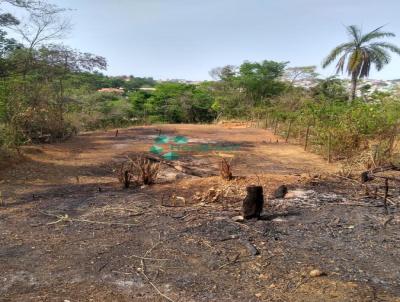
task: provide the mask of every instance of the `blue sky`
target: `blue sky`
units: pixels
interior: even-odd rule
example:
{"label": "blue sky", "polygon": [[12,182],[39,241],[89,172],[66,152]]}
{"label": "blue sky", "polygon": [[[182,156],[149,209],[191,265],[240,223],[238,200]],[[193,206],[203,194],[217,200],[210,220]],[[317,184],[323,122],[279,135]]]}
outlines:
{"label": "blue sky", "polygon": [[[394,0],[152,0],[53,0],[55,4],[73,9],[69,14],[74,26],[73,30],[65,43],[80,50],[92,52],[107,57],[109,64],[107,74],[113,75],[130,74],[137,76],[152,76],[158,79],[179,78],[194,80],[202,80],[209,79],[208,71],[215,67],[230,64],[237,65],[245,60],[256,61],[264,60],[289,61],[291,66],[314,65],[320,66],[323,59],[334,46],[348,39],[343,25],[358,24],[366,31],[387,23],[386,30],[394,32],[399,36],[389,40],[400,46],[400,0]],[[373,72],[370,78],[389,79],[400,78],[400,58],[394,56],[391,64],[379,73]],[[326,76],[334,74],[334,68],[324,70],[320,69],[320,73]]]}

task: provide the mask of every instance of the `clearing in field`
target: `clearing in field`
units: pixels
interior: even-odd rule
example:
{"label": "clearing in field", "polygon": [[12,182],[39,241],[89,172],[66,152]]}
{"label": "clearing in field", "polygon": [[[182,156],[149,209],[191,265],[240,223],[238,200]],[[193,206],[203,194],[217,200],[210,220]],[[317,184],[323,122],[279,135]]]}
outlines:
{"label": "clearing in field", "polygon": [[[398,193],[390,188],[388,209],[391,215],[386,214],[379,196],[365,197],[365,187],[355,181],[335,176],[340,168],[316,155],[303,151],[302,147],[290,144],[266,130],[249,128],[236,124],[221,125],[162,125],[129,128],[117,131],[85,133],[61,144],[28,146],[21,149],[26,159],[1,170],[0,245],[0,268],[1,274],[0,301],[273,301],[400,301],[400,222],[397,206]],[[137,185],[133,178],[128,189],[117,180],[122,163],[135,162],[137,155],[147,156],[149,162],[158,166],[158,174],[153,185]],[[242,220],[242,205],[248,185],[262,185],[265,201],[261,219]],[[225,180],[220,177],[222,157],[229,166],[233,179]],[[274,198],[274,190],[281,185],[286,185],[289,191],[284,198]]]}

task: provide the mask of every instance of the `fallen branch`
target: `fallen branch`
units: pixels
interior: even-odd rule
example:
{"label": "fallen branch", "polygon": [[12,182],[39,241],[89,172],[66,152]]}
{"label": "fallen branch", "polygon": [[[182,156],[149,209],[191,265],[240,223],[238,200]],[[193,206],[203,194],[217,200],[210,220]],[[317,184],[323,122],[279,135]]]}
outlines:
{"label": "fallen branch", "polygon": [[383,205],[375,205],[359,203],[346,203],[334,202],[330,202],[326,205],[337,205],[352,206],[369,207],[383,207]]}
{"label": "fallen branch", "polygon": [[170,162],[163,159],[159,157],[155,156],[148,154],[150,155],[146,155],[146,158],[153,161],[163,164],[167,165],[182,173],[194,176],[201,177],[215,176],[217,174],[213,173],[207,173],[196,171],[192,168],[190,168],[181,164],[177,164],[177,162]]}
{"label": "fallen branch", "polygon": [[[339,178],[347,180],[357,184],[368,188],[368,185],[366,184],[350,178],[345,177],[338,175],[333,175]],[[376,177],[388,180],[400,181],[399,179],[392,178],[388,177],[382,177],[378,176]],[[386,196],[386,201],[389,201],[392,205],[396,205],[397,203],[391,199]],[[381,196],[379,197],[385,198],[385,196],[381,194],[376,193],[376,196]],[[383,186],[375,186],[375,188],[379,188]],[[385,186],[382,187],[385,188]],[[397,171],[399,170],[394,170]],[[383,171],[378,171],[381,172]],[[364,196],[367,197],[369,196]],[[365,197],[360,197],[363,198]]]}
{"label": "fallen branch", "polygon": [[155,290],[159,295],[168,301],[172,302],[176,302],[164,294],[158,289],[156,285],[153,284],[146,274],[142,271],[142,273],[145,278],[148,282]]}
{"label": "fallen branch", "polygon": [[154,248],[160,244],[160,242],[156,243],[158,244],[152,246],[144,255],[145,256],[141,257],[141,272],[147,281],[159,295],[168,301],[172,302],[176,302],[161,292],[158,288],[149,278],[146,274],[145,271],[145,262],[144,262],[147,257],[151,252]]}
{"label": "fallen branch", "polygon": [[172,261],[169,259],[163,259],[157,258],[143,257],[135,255],[132,255],[127,258],[135,258],[143,260],[159,261]]}
{"label": "fallen branch", "polygon": [[343,179],[349,181],[350,181],[357,184],[362,186],[366,186],[365,184],[361,183],[361,182],[348,177],[340,176],[342,175],[332,174],[332,176]]}
{"label": "fallen branch", "polygon": [[62,222],[80,222],[92,224],[97,224],[106,225],[113,226],[111,225],[125,226],[130,227],[137,226],[137,224],[133,224],[114,222],[109,222],[95,221],[83,219],[78,219],[70,218],[67,214],[63,215],[59,215],[38,211],[42,214],[50,217],[54,217],[58,219],[58,220],[53,222],[47,223],[47,225],[51,225],[56,224]]}
{"label": "fallen branch", "polygon": [[137,212],[137,210],[136,209],[122,208],[104,208],[101,210],[106,211],[121,211],[133,212],[135,213],[129,215],[132,216],[140,216],[146,213],[144,212]]}
{"label": "fallen branch", "polygon": [[383,224],[383,228],[386,229],[387,225],[393,220],[394,220],[395,217],[393,216],[389,217]]}

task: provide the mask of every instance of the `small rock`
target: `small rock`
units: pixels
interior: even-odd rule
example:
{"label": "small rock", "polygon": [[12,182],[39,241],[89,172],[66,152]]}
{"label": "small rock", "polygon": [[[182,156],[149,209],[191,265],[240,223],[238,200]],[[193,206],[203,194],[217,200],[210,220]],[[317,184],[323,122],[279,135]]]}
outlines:
{"label": "small rock", "polygon": [[185,217],[185,213],[175,213],[177,214],[172,214],[171,217],[176,219],[180,219],[184,217]]}
{"label": "small rock", "polygon": [[242,216],[236,216],[232,217],[232,220],[236,222],[243,222],[244,221],[244,217]]}
{"label": "small rock", "polygon": [[163,287],[166,292],[171,292],[172,287],[171,284],[164,284]]}
{"label": "small rock", "polygon": [[309,275],[311,276],[309,277],[319,277],[325,275],[325,273],[320,270],[316,269],[311,271],[310,271]]}
{"label": "small rock", "polygon": [[178,201],[182,201],[180,202],[186,203],[186,199],[183,197],[177,196],[176,199]]}
{"label": "small rock", "polygon": [[276,222],[286,222],[288,221],[282,218],[276,218],[271,221]]}
{"label": "small rock", "polygon": [[288,192],[285,196],[284,198],[287,199],[292,199],[297,197],[295,193],[296,192]]}
{"label": "small rock", "polygon": [[263,295],[261,293],[257,293],[254,295],[258,298],[259,298]]}

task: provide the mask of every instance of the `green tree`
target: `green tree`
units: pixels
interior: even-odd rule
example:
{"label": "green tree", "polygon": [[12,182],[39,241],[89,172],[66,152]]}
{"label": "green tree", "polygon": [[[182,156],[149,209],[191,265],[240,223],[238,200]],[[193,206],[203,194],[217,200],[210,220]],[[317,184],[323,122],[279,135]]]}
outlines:
{"label": "green tree", "polygon": [[279,95],[285,88],[284,83],[279,80],[281,76],[283,76],[285,68],[287,64],[286,62],[265,61],[259,62],[244,62],[239,69],[239,74],[237,78],[240,88],[244,89],[246,95],[250,105],[257,105],[264,99]]}
{"label": "green tree", "polygon": [[326,79],[319,80],[316,86],[312,87],[311,91],[311,95],[317,100],[330,101],[330,102],[335,101],[341,101],[345,102],[348,97],[347,94],[346,89],[342,80],[335,77],[330,77]]}
{"label": "green tree", "polygon": [[351,90],[349,99],[350,101],[355,100],[358,80],[369,76],[371,66],[374,65],[379,72],[384,66],[390,62],[391,57],[389,51],[396,53],[400,55],[400,48],[393,44],[376,40],[388,37],[395,37],[394,33],[382,31],[382,26],[364,35],[358,26],[352,25],[347,27],[347,31],[349,35],[350,41],[339,45],[331,51],[329,55],[324,60],[322,65],[325,68],[333,62],[340,56],[336,65],[337,73],[343,73],[345,66],[347,70],[348,75],[351,76]]}
{"label": "green tree", "polygon": [[309,81],[315,80],[318,75],[316,71],[317,67],[315,66],[299,66],[297,67],[292,67],[286,68],[284,75],[284,78],[289,81],[292,85],[296,84],[298,81],[307,80],[311,80]]}

